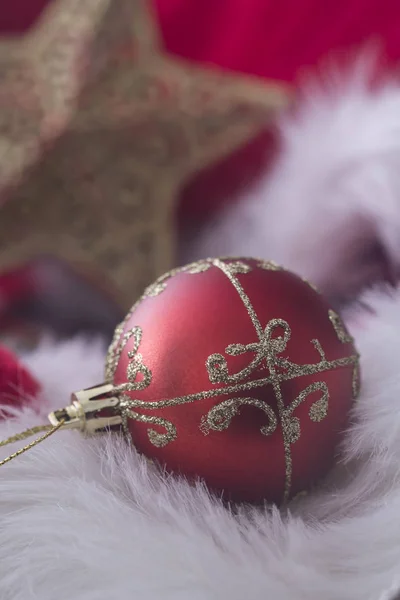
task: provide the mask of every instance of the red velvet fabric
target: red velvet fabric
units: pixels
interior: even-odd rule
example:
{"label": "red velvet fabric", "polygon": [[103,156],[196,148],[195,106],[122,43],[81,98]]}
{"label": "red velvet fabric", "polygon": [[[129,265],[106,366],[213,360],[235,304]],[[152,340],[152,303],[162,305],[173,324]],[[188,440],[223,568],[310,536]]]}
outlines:
{"label": "red velvet fabric", "polygon": [[[17,407],[29,404],[35,401],[40,390],[40,384],[28,370],[13,353],[5,347],[0,345],[0,405]],[[0,420],[3,414],[0,411]]]}
{"label": "red velvet fabric", "polygon": [[48,5],[53,0],[14,0],[11,2],[3,2],[0,12],[0,33],[7,33],[12,34],[21,33],[29,29],[34,23],[40,14],[44,7]]}
{"label": "red velvet fabric", "polygon": [[400,3],[395,0],[282,0],[155,0],[166,47],[172,52],[196,61],[215,64],[223,68],[275,79],[292,82],[298,77],[299,71],[306,66],[315,64],[324,56],[334,51],[340,54],[356,49],[366,42],[374,39],[380,41],[382,48],[392,63],[400,58]]}
{"label": "red velvet fabric", "polygon": [[[395,65],[400,57],[400,4],[397,0],[164,0],[153,0],[167,50],[194,61],[236,71],[295,83],[303,70],[319,64],[324,57],[333,56],[345,61],[365,44],[374,41],[378,41],[389,65]],[[201,218],[209,214],[224,201],[229,201],[241,187],[257,174],[263,165],[266,148],[272,148],[268,134],[263,141],[259,140],[238,152],[235,157],[203,173],[187,187],[182,196],[180,215],[184,220]],[[54,0],[14,0],[4,4],[0,12],[0,32],[21,32],[28,28],[45,5]]]}
{"label": "red velvet fabric", "polygon": [[[31,271],[30,265],[25,265],[19,268],[0,272],[0,331],[5,332],[13,331],[14,327],[18,329],[20,320],[17,316],[17,312],[26,299],[34,297],[37,286]],[[1,363],[0,365],[0,380],[1,378]],[[1,394],[1,384],[0,386],[0,396]],[[1,359],[1,351],[0,353],[0,361]]]}

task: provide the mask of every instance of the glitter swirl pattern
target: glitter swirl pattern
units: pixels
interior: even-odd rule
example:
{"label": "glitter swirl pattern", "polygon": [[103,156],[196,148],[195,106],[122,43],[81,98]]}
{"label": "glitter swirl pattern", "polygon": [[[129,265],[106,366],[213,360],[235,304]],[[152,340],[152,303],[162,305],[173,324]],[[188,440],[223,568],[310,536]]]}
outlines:
{"label": "glitter swirl pattern", "polygon": [[[114,392],[119,395],[124,432],[129,436],[128,419],[149,424],[148,437],[153,446],[163,447],[177,439],[177,431],[174,424],[161,417],[141,414],[140,409],[148,411],[177,406],[212,398],[226,397],[202,416],[199,429],[205,435],[226,430],[243,406],[253,406],[264,413],[265,418],[260,421],[260,431],[263,436],[271,436],[281,424],[285,457],[285,484],[283,502],[290,498],[292,480],[292,447],[301,436],[300,421],[295,411],[311,395],[318,395],[309,408],[308,418],[317,424],[326,418],[329,408],[329,389],[324,381],[315,381],[303,390],[288,404],[284,402],[281,386],[283,382],[304,376],[318,374],[349,366],[353,367],[353,398],[357,396],[359,388],[359,367],[357,354],[334,360],[328,360],[319,341],[315,339],[310,341],[319,359],[314,363],[299,365],[283,357],[291,336],[290,324],[279,318],[272,319],[263,328],[250,300],[237,276],[251,271],[252,267],[241,259],[207,259],[174,270],[160,278],[145,291],[116,332],[108,353],[106,372],[106,380],[112,384],[120,357],[129,340],[134,339],[133,347],[128,354],[129,361],[125,383],[115,386]],[[166,399],[148,401],[132,398],[128,393],[143,389],[151,385],[152,373],[144,364],[139,349],[143,333],[139,326],[125,332],[125,325],[143,298],[160,294],[165,290],[171,277],[181,272],[196,274],[204,272],[211,267],[216,267],[227,277],[238,294],[251,320],[255,334],[255,342],[248,344],[231,344],[225,348],[224,354],[218,353],[209,355],[204,366],[211,385],[210,389],[187,395]],[[338,339],[344,344],[352,341],[338,315],[331,310],[328,315]],[[266,402],[251,396],[252,389],[272,387],[276,400],[276,411]],[[251,352],[252,357],[247,366],[237,372],[229,372],[229,357],[243,355]],[[251,381],[249,377],[263,363],[267,366],[269,376]],[[259,261],[256,266],[264,269],[279,270],[278,266],[267,261]],[[155,425],[163,429],[161,434],[150,426]]]}

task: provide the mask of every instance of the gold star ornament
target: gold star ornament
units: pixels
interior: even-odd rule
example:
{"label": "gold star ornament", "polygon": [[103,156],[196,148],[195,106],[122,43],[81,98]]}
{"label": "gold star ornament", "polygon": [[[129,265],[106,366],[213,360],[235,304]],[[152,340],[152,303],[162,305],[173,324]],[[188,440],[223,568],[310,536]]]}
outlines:
{"label": "gold star ornament", "polygon": [[50,4],[34,29],[22,38],[0,40],[0,189],[2,201],[0,212],[0,270],[39,255],[52,255],[70,262],[89,265],[118,290],[123,304],[130,305],[146,285],[172,266],[174,259],[174,211],[180,188],[194,173],[229,154],[261,131],[276,112],[288,103],[288,92],[281,85],[204,68],[166,54],[163,50],[149,2],[137,0],[58,0]]}

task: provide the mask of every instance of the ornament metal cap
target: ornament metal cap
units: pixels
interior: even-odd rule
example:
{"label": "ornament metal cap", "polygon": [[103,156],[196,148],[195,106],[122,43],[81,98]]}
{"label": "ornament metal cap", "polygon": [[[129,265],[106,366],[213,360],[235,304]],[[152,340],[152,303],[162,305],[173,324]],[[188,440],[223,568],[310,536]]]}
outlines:
{"label": "ornament metal cap", "polygon": [[118,411],[119,403],[119,398],[113,395],[114,389],[113,384],[103,384],[76,392],[71,395],[71,404],[64,408],[51,412],[48,416],[51,425],[58,426],[63,429],[78,429],[84,433],[89,434],[93,434],[111,427],[117,426],[122,423],[122,418]]}

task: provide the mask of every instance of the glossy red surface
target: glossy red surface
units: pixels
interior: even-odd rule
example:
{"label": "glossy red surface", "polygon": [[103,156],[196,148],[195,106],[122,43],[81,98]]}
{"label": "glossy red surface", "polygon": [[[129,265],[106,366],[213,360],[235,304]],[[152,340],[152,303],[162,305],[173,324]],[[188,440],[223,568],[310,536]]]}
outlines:
{"label": "glossy red surface", "polygon": [[[252,406],[242,406],[227,428],[220,431],[210,430],[205,436],[201,426],[209,410],[230,398],[253,398],[268,404],[278,414],[277,400],[271,384],[229,393],[225,392],[228,383],[211,383],[206,365],[209,356],[219,352],[226,360],[230,374],[238,373],[254,359],[255,351],[249,350],[237,356],[229,356],[225,349],[232,344],[252,344],[260,339],[241,298],[230,280],[219,268],[213,266],[204,272],[195,274],[180,273],[167,280],[166,288],[158,296],[145,298],[129,319],[125,332],[137,325],[142,329],[142,338],[139,348],[143,363],[152,372],[152,381],[146,389],[129,393],[130,397],[149,402],[175,398],[220,389],[218,395],[176,405],[147,410],[144,406],[137,410],[140,414],[169,420],[176,428],[177,438],[161,448],[154,447],[148,436],[149,428],[164,434],[164,427],[129,419],[128,423],[136,447],[147,456],[156,459],[170,470],[190,478],[201,477],[211,489],[230,499],[258,502],[264,499],[280,503],[284,494],[286,467],[282,427],[280,421],[272,435],[264,436],[259,429],[268,424],[269,418],[262,409]],[[355,352],[352,344],[340,342],[328,315],[329,306],[310,286],[288,272],[265,270],[257,267],[257,261],[246,261],[253,269],[248,273],[235,275],[250,300],[263,330],[272,319],[284,319],[291,327],[291,336],[280,356],[300,365],[319,363],[320,356],[312,340],[318,339],[329,361],[348,357]],[[304,490],[326,473],[334,459],[335,448],[346,425],[352,398],[352,366],[345,366],[293,378],[280,383],[286,408],[310,383],[326,381],[330,395],[327,416],[320,422],[313,422],[309,416],[310,406],[322,396],[318,391],[310,394],[292,414],[300,420],[301,437],[291,445],[292,469],[291,495]],[[131,339],[122,352],[115,375],[115,384],[127,382],[127,368],[132,359],[127,353],[133,348]],[[252,373],[238,382],[242,384],[267,378],[271,373],[264,359]],[[284,331],[278,326],[271,339],[279,337]],[[277,372],[283,372],[285,367],[277,365]]]}

